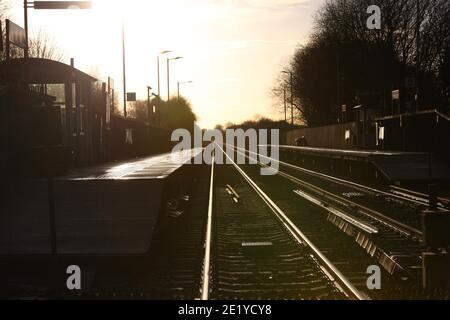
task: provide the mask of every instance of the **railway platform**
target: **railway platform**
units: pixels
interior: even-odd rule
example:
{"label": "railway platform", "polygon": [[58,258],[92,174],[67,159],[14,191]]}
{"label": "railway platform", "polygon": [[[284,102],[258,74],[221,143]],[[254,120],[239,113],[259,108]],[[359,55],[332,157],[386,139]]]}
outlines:
{"label": "railway platform", "polygon": [[172,197],[176,197],[182,193],[183,179],[187,179],[183,171],[185,166],[193,158],[201,153],[202,149],[183,151],[174,157],[170,153],[131,161],[78,169],[63,177],[51,179],[28,180],[12,183],[8,189],[8,198],[3,204],[2,214],[0,218],[0,256],[37,255],[144,255],[150,248],[153,230],[157,222],[164,201]]}
{"label": "railway platform", "polygon": [[283,159],[290,159],[301,163],[311,169],[344,175],[351,175],[358,179],[365,179],[369,181],[375,180],[398,184],[414,182],[432,181],[450,181],[450,165],[436,155],[427,153],[399,152],[378,151],[364,150],[347,150],[320,148],[290,146],[284,145],[279,147]]}

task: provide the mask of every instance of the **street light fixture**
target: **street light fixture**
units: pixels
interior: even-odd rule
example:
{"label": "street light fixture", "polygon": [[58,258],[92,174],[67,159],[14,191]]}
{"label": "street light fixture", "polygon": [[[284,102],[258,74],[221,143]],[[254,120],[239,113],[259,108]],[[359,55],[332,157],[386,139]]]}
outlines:
{"label": "street light fixture", "polygon": [[183,57],[180,56],[172,58],[167,58],[167,94],[167,102],[168,108],[170,105],[170,61],[173,61],[185,58]]}
{"label": "street light fixture", "polygon": [[290,80],[291,100],[291,124],[294,125],[294,110],[293,87],[293,73],[290,71],[283,70],[282,73],[291,75],[290,76]]}
{"label": "street light fixture", "polygon": [[183,82],[178,82],[177,85],[177,92],[178,102],[180,99],[180,84],[190,84],[194,82],[192,81],[181,81]]}
{"label": "street light fixture", "polygon": [[126,75],[126,52],[125,31],[125,18],[122,18],[122,54],[123,74],[123,99],[124,117],[127,118],[127,96]]}
{"label": "street light fixture", "polygon": [[165,51],[161,51],[157,56],[157,66],[158,88],[158,96],[160,96],[160,57],[161,55],[165,55],[172,52],[171,50],[163,50]]}

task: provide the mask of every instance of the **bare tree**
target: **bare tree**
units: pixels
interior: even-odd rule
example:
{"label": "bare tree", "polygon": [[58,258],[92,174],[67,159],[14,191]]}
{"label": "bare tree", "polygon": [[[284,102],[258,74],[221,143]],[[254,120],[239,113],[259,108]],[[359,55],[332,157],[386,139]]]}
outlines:
{"label": "bare tree", "polygon": [[[437,105],[443,84],[439,83],[438,78],[444,83],[446,78],[440,74],[448,62],[448,49],[450,45],[450,0],[382,0],[376,1],[382,12],[382,30],[368,30],[366,25],[368,5],[374,4],[372,0],[328,0],[317,13],[313,32],[308,43],[298,48],[286,69],[294,73],[294,96],[293,103],[298,111],[297,116],[304,119],[307,124],[312,126],[328,124],[336,121],[341,105],[353,105],[361,92],[378,92],[385,105],[392,88],[403,88],[406,78],[417,77],[419,82],[420,107],[425,108]],[[273,92],[280,106],[285,90],[289,92],[289,76],[285,74],[279,78]],[[287,98],[290,105],[290,94]]]}
{"label": "bare tree", "polygon": [[10,10],[11,6],[9,1],[7,0],[0,0],[0,19],[4,19],[8,17],[7,16]]}
{"label": "bare tree", "polygon": [[49,59],[58,61],[62,61],[64,57],[64,53],[60,47],[56,43],[53,37],[48,33],[41,28],[36,34],[34,34],[30,37],[29,50],[29,57]]}
{"label": "bare tree", "polygon": [[[2,32],[0,35],[0,40],[2,44],[5,42],[6,36],[5,31],[6,33],[5,27],[4,23],[3,25],[4,20],[8,18],[10,12],[11,6],[9,0],[0,0],[0,23],[2,23]],[[4,50],[0,53],[0,61],[5,59],[6,55]]]}
{"label": "bare tree", "polygon": [[[41,29],[30,36],[29,43],[29,57],[50,59],[58,61],[62,61],[64,57],[64,53],[61,49],[56,43],[53,37],[49,33],[42,29]],[[11,9],[11,4],[10,0],[0,0],[0,21],[3,21],[9,17]],[[23,53],[22,50],[12,46],[10,54],[11,58],[16,58],[23,57]],[[3,25],[1,39],[4,44],[6,37],[5,35],[6,29]],[[4,50],[0,55],[0,60],[4,60],[6,57],[6,53]]]}

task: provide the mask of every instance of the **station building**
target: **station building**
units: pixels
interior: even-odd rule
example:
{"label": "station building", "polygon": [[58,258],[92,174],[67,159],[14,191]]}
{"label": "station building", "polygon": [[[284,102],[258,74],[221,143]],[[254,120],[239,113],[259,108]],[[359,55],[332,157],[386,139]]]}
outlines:
{"label": "station building", "polygon": [[90,75],[75,68],[72,61],[71,65],[47,59],[32,58],[28,59],[16,59],[0,62],[0,145],[6,157],[0,161],[7,172],[14,172],[13,176],[22,175],[52,176],[64,174],[71,167],[143,156],[169,150],[169,145],[163,142],[169,140],[167,132],[160,128],[153,127],[148,124],[114,114],[113,92],[106,85]]}

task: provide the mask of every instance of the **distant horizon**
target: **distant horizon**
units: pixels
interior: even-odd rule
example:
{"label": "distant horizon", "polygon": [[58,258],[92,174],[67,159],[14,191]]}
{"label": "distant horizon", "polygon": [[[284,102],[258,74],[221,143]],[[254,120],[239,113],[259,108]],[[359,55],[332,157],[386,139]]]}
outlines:
{"label": "distant horizon", "polygon": [[[199,117],[199,124],[204,128],[214,128],[217,124],[238,123],[261,116],[275,120],[284,119],[271,96],[270,91],[279,73],[288,62],[298,46],[306,41],[311,31],[314,13],[324,1],[320,0],[257,0],[224,2],[213,0],[169,0],[154,2],[139,0],[127,1],[127,8],[118,7],[119,1],[93,0],[93,10],[35,11],[29,8],[29,20],[30,34],[44,30],[64,52],[64,63],[70,64],[70,58],[74,57],[77,68],[105,81],[109,75],[114,78],[117,91],[122,92],[121,15],[126,16],[127,70],[127,91],[137,93],[138,99],[147,99],[146,87],[150,86],[157,92],[157,80],[156,61],[157,53],[163,50],[173,50],[173,56],[184,56],[183,60],[171,62],[171,96],[177,95],[177,81],[190,81],[194,83],[182,85],[180,91],[192,104],[194,111]],[[166,58],[161,56],[161,97],[167,100]],[[23,25],[22,2],[16,4],[11,17],[16,23]],[[178,22],[169,25],[166,18],[172,14]],[[150,41],[146,41],[143,29],[147,30]],[[158,10],[159,14],[151,14],[151,10]],[[150,20],[146,15],[150,11]]]}

